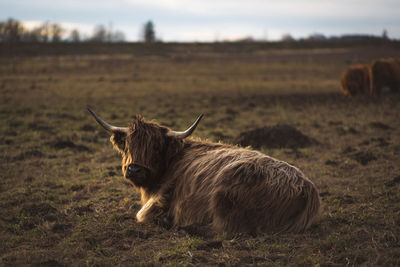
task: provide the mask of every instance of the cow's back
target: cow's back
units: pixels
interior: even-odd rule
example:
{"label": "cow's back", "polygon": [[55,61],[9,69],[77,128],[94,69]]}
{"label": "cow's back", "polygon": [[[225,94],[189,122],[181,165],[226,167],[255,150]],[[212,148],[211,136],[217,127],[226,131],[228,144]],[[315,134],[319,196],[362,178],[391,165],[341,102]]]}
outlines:
{"label": "cow's back", "polygon": [[301,231],[309,226],[312,220],[318,212],[320,204],[318,194],[313,184],[295,167],[267,156],[257,151],[229,146],[223,146],[194,153],[188,149],[177,166],[175,174],[177,178],[172,197],[170,213],[176,225],[189,225],[195,223],[205,224],[210,223],[217,231],[234,232],[247,232],[285,230]]}

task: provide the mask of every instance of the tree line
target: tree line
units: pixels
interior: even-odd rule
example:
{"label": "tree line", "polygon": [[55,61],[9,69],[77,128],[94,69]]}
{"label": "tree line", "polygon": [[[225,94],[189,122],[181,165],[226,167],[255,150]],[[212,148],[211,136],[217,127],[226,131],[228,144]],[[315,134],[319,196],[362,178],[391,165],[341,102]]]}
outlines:
{"label": "tree line", "polygon": [[[125,34],[119,30],[112,30],[111,26],[107,28],[103,25],[98,25],[95,27],[91,36],[84,36],[78,29],[74,29],[68,33],[66,29],[61,24],[55,23],[45,22],[38,26],[28,30],[20,21],[10,18],[5,21],[0,21],[0,42],[9,42],[13,43],[18,42],[41,42],[45,43],[70,42],[125,42]],[[142,41],[149,43],[156,41],[154,26],[153,21],[149,21],[142,26],[141,37]]]}

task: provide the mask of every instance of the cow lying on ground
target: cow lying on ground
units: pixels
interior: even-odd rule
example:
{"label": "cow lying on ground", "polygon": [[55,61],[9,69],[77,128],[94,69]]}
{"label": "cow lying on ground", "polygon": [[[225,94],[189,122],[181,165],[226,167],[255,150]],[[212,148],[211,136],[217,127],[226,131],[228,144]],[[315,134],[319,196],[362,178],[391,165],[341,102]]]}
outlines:
{"label": "cow lying on ground", "polygon": [[122,169],[125,178],[141,191],[142,208],[136,215],[138,222],[148,222],[168,219],[174,226],[209,225],[217,232],[236,233],[279,232],[284,231],[299,232],[308,228],[316,219],[320,209],[320,199],[316,187],[299,169],[285,162],[277,160],[256,151],[220,143],[215,143],[189,138],[202,117],[201,115],[190,128],[183,132],[177,132],[155,123],[146,121],[140,116],[135,116],[129,127],[115,127],[105,122],[88,109],[95,118],[111,135],[110,139],[115,148],[122,154]]}
{"label": "cow lying on ground", "polygon": [[370,94],[370,83],[369,66],[360,64],[358,65],[352,66],[342,74],[341,81],[341,87],[344,95],[349,96],[353,96],[359,94],[366,94],[364,93]]}
{"label": "cow lying on ground", "polygon": [[344,94],[348,96],[352,96],[360,94],[380,95],[381,93],[388,92],[400,92],[400,59],[390,58],[388,59],[380,59],[372,62],[372,64],[361,64],[352,66],[342,74],[341,81],[341,88]]}
{"label": "cow lying on ground", "polygon": [[378,95],[383,92],[400,92],[400,59],[390,58],[388,59],[382,59],[374,61],[371,65],[370,70],[370,95]]}

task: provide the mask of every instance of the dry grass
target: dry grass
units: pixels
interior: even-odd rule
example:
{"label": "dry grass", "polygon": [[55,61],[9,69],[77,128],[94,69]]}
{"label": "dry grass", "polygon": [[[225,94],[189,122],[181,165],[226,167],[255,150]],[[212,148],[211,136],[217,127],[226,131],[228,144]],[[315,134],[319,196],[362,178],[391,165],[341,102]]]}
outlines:
{"label": "dry grass", "polygon": [[[332,266],[355,265],[386,266],[400,264],[400,119],[400,95],[384,95],[378,98],[363,96],[348,99],[340,94],[339,75],[349,64],[369,62],[373,58],[400,55],[399,49],[376,47],[304,50],[272,50],[259,48],[241,53],[219,52],[179,45],[167,53],[150,55],[128,54],[0,58],[0,159],[0,265],[34,264],[54,266],[69,265],[161,265],[191,264],[200,265],[317,265]],[[126,127],[132,114],[138,113],[178,130],[184,129],[202,112],[206,116],[194,135],[216,141],[234,142],[241,132],[279,124],[291,125],[319,143],[300,149],[262,147],[263,152],[299,166],[320,189],[324,207],[320,223],[304,234],[262,235],[255,237],[240,235],[236,237],[180,235],[174,229],[166,230],[157,226],[137,224],[135,214],[139,208],[137,192],[123,182],[120,166],[120,157],[112,148],[107,136],[84,109],[88,104],[108,122]]]}

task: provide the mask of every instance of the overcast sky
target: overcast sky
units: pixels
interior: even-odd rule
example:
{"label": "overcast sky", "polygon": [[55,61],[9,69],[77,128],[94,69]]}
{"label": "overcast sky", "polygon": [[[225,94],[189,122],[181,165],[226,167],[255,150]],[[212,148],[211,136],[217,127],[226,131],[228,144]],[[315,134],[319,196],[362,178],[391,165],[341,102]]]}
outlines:
{"label": "overcast sky", "polygon": [[382,35],[383,28],[387,30],[390,38],[400,39],[400,0],[337,0],[333,1],[321,0],[210,0],[191,1],[187,0],[67,0],[63,1],[51,0],[0,0],[0,20],[5,20],[11,17],[25,23],[29,28],[45,21],[62,24],[67,29],[78,28],[81,32],[91,35],[95,26],[101,24],[124,32],[128,41],[138,41],[142,26],[146,21],[151,20],[155,23],[156,36],[164,41],[197,41],[234,40],[249,36],[258,39],[278,40],[284,34],[288,33],[295,37],[305,37],[314,33],[321,33],[329,36],[356,33]]}

